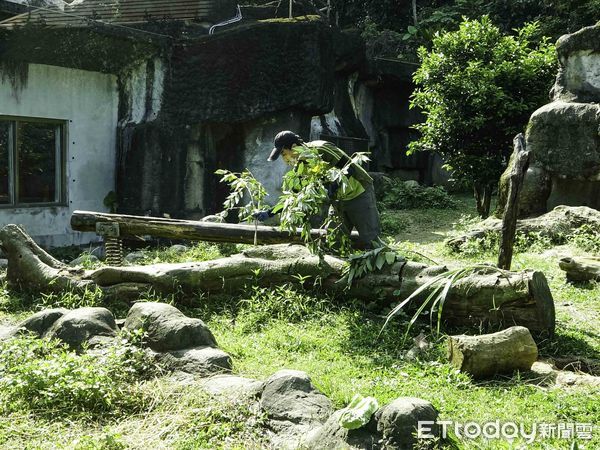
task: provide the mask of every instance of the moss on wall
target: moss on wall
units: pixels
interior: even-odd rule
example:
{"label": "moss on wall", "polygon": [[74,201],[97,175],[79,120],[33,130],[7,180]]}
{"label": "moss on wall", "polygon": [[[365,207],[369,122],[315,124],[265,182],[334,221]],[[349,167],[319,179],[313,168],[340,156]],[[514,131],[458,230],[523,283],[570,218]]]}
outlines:
{"label": "moss on wall", "polygon": [[234,123],[252,119],[268,113],[291,108],[297,108],[317,115],[331,110],[333,98],[334,54],[330,29],[321,21],[277,20],[263,22],[174,46],[171,63],[172,76],[167,88],[162,111],[186,124],[204,121]]}

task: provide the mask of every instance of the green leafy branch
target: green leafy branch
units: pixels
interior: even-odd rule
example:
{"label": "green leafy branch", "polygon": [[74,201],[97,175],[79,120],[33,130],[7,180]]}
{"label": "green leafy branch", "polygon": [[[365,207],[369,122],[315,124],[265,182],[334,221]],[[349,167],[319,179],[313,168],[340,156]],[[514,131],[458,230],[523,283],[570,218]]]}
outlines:
{"label": "green leafy branch", "polygon": [[[220,181],[228,184],[231,190],[223,204],[224,210],[220,213],[223,217],[227,217],[229,210],[238,209],[238,218],[240,222],[251,221],[254,213],[261,211],[265,208],[264,199],[268,194],[262,185],[247,168],[240,173],[237,173],[222,169],[215,171],[215,173],[222,176]],[[247,194],[249,201],[246,205],[238,206]]]}
{"label": "green leafy branch", "polygon": [[[222,177],[220,181],[228,184],[231,190],[223,205],[223,210],[219,215],[224,218],[228,215],[229,211],[236,209],[238,210],[238,218],[240,222],[250,221],[254,221],[255,228],[254,245],[257,245],[257,229],[258,221],[252,216],[265,209],[264,198],[268,195],[266,190],[247,168],[240,173],[237,173],[222,169],[220,169],[214,172]],[[246,196],[249,200],[244,206],[238,206]]]}
{"label": "green leafy branch", "polygon": [[405,261],[404,257],[397,253],[386,245],[375,248],[375,249],[350,256],[347,264],[344,268],[340,281],[345,281],[350,288],[353,281],[362,277],[375,270],[381,271],[386,265],[391,266],[398,261]]}
{"label": "green leafy branch", "polygon": [[[451,288],[459,281],[478,271],[485,271],[488,273],[498,273],[509,280],[509,278],[506,271],[487,264],[474,264],[469,266],[456,269],[445,272],[436,276],[422,285],[410,294],[409,296],[390,311],[380,332],[381,334],[392,318],[397,315],[410,303],[426,292],[430,291],[425,299],[421,302],[410,320],[406,330],[404,334],[403,341],[405,341],[411,328],[425,310],[429,307],[431,323],[433,322],[434,314],[436,314],[436,333],[440,335],[441,320],[444,306]],[[400,293],[397,290],[395,294]]]}

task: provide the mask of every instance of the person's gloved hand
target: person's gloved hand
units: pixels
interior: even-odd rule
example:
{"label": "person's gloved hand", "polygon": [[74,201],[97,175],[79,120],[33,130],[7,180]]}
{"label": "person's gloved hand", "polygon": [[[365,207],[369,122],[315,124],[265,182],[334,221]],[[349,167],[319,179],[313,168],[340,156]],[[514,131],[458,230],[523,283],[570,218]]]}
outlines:
{"label": "person's gloved hand", "polygon": [[266,210],[264,211],[257,212],[253,214],[253,217],[259,221],[262,222],[266,220],[271,217],[271,215],[269,211]]}
{"label": "person's gloved hand", "polygon": [[334,198],[339,188],[339,183],[335,182],[333,182],[327,186],[327,195],[330,200]]}

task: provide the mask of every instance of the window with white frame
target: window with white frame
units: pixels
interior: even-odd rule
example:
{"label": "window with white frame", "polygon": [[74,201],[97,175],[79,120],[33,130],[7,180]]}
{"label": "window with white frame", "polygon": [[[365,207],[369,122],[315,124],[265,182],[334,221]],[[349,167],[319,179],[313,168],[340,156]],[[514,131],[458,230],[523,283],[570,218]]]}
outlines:
{"label": "window with white frame", "polygon": [[50,205],[64,203],[64,175],[65,125],[64,121],[42,119],[0,117],[0,206]]}

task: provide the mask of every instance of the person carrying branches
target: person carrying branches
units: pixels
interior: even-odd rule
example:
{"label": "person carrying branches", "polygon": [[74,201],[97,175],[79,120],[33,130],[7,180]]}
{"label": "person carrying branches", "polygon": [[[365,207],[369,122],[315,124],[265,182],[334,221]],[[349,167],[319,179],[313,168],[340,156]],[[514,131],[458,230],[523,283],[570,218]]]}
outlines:
{"label": "person carrying branches", "polygon": [[[299,136],[291,131],[286,130],[277,134],[274,140],[274,147],[267,160],[274,161],[280,157],[293,169],[284,176],[283,190],[288,202],[309,202],[310,198],[300,199],[293,192],[312,193],[320,208],[330,202],[342,223],[343,232],[348,236],[354,228],[359,232],[359,239],[355,247],[362,249],[369,249],[378,245],[381,228],[373,185],[373,179],[360,164],[369,160],[365,154],[359,153],[350,156],[330,142],[319,140],[304,143]],[[269,210],[264,210],[253,214],[256,219],[263,221],[281,211],[285,212],[285,198],[284,202]],[[313,207],[311,212],[318,215],[318,207]],[[310,220],[309,216],[303,219]]]}

